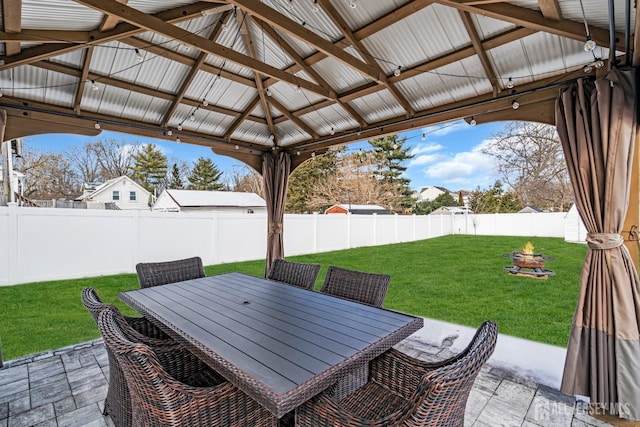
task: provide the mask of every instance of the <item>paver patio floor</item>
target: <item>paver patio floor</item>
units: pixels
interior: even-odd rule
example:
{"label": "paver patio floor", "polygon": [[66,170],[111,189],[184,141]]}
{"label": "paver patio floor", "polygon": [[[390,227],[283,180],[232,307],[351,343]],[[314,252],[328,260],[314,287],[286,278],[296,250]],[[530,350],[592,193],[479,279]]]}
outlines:
{"label": "paver patio floor", "polygon": [[[101,338],[77,345],[6,362],[4,368],[0,369],[0,427],[45,426],[114,426],[109,417],[101,414],[108,386],[108,359]],[[522,375],[512,369],[501,366],[490,359],[477,378],[468,401],[464,426],[479,427],[513,426],[532,427],[539,426],[578,427],[611,425],[589,416],[587,403],[560,393],[556,388],[532,380],[529,375]],[[430,360],[441,359],[453,354],[452,340],[444,338],[440,345],[431,345],[418,335],[413,335],[396,346],[412,356]]]}

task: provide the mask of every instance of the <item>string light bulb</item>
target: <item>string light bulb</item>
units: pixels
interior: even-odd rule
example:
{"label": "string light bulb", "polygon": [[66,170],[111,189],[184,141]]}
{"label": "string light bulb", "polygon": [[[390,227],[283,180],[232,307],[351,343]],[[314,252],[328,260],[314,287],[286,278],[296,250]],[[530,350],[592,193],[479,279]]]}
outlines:
{"label": "string light bulb", "polygon": [[101,130],[101,126],[99,122],[97,120],[95,124],[94,123],[94,128],[99,130],[100,128]]}
{"label": "string light bulb", "polygon": [[398,66],[398,68],[394,70],[394,71],[393,75],[397,77],[401,75],[401,66]]}
{"label": "string light bulb", "polygon": [[422,133],[421,140],[424,141],[426,140],[426,133]]}
{"label": "string light bulb", "polygon": [[189,118],[190,121],[195,121],[195,116],[194,114],[196,113],[192,113]]}
{"label": "string light bulb", "polygon": [[205,97],[202,102],[202,105],[205,107],[207,107],[209,104],[207,100],[206,99]]}
{"label": "string light bulb", "polygon": [[296,93],[301,93],[302,91],[300,86],[298,84],[295,89]]}
{"label": "string light bulb", "polygon": [[168,136],[171,136],[172,135],[172,131],[173,130],[169,129],[166,131],[166,135]]}
{"label": "string light bulb", "polygon": [[512,108],[515,110],[517,110],[520,106],[519,102],[517,100],[513,100],[512,103]]}
{"label": "string light bulb", "polygon": [[350,0],[350,8],[355,9],[357,6],[357,0]]}
{"label": "string light bulb", "polygon": [[585,73],[591,73],[593,70],[593,66],[592,68],[591,64],[588,64],[584,66],[583,71]]}
{"label": "string light bulb", "polygon": [[315,157],[316,155],[315,151],[314,150],[311,154],[312,157]]}
{"label": "string light bulb", "polygon": [[288,4],[289,9],[293,10],[294,9],[294,5],[293,0],[289,0],[289,6]]}
{"label": "string light bulb", "polygon": [[182,131],[183,127],[182,124],[180,124],[177,126],[177,130],[179,131]]}
{"label": "string light bulb", "polygon": [[97,84],[96,84],[94,80],[91,80],[92,86],[92,90],[95,91],[99,90],[99,88]]}
{"label": "string light bulb", "polygon": [[140,52],[139,49],[135,48],[135,54],[137,63],[138,62],[142,62],[144,60],[143,56]]}
{"label": "string light bulb", "polygon": [[332,135],[336,134],[335,133],[335,129],[332,127],[331,126],[330,133]]}
{"label": "string light bulb", "polygon": [[239,145],[236,144],[234,147],[237,151],[239,149]]}
{"label": "string light bulb", "polygon": [[176,143],[181,143],[181,139],[178,137],[176,137]]}
{"label": "string light bulb", "polygon": [[593,40],[591,34],[588,34],[585,41],[584,45],[584,49],[586,52],[590,52],[595,50],[597,46],[596,42]]}
{"label": "string light bulb", "polygon": [[514,87],[514,83],[511,77],[510,76],[507,82],[506,86],[508,89],[512,89]]}
{"label": "string light bulb", "polygon": [[470,122],[468,123],[472,126],[475,126],[477,123],[474,117],[472,115]]}
{"label": "string light bulb", "polygon": [[315,14],[316,13],[319,11],[318,0],[314,0],[313,7],[312,5],[312,10]]}
{"label": "string light bulb", "polygon": [[272,95],[272,93],[270,89],[268,88],[266,88],[265,92],[268,97],[271,97]]}

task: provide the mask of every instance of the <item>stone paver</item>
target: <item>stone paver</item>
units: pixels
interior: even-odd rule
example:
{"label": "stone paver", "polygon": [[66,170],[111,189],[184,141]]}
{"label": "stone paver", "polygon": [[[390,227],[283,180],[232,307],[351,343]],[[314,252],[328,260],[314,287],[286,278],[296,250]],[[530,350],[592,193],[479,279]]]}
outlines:
{"label": "stone paver", "polygon": [[[94,340],[86,343],[7,362],[0,372],[0,427],[47,426],[81,427],[114,427],[110,417],[102,415],[103,403],[108,387],[108,360],[102,340]],[[533,383],[530,379],[519,377],[517,373],[506,371],[498,367],[489,365],[484,367],[478,376],[469,397],[465,417],[465,426],[470,427],[606,427],[611,425],[589,416],[587,403],[562,394],[557,390]],[[451,341],[445,339],[440,347],[427,344],[418,340],[405,340],[396,347],[412,356],[431,361],[440,360],[453,354],[449,347]]]}

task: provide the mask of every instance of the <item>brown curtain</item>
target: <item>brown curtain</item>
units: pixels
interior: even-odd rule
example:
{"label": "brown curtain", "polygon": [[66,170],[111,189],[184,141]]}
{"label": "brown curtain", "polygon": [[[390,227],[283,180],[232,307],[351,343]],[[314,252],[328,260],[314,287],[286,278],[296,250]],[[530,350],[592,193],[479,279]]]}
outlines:
{"label": "brown curtain", "polygon": [[570,334],[561,388],[562,393],[589,396],[592,404],[622,418],[640,420],[640,300],[638,274],[621,235],[628,204],[631,173],[633,154],[636,132],[636,84],[635,69],[614,70],[596,81],[581,79],[560,93],[556,106],[556,125],[563,148],[575,195],[577,209],[588,232],[587,238],[588,250],[582,270],[579,298]]}
{"label": "brown curtain", "polygon": [[281,259],[284,257],[283,236],[283,221],[288,181],[291,168],[291,159],[288,153],[281,152],[279,153],[265,153],[263,156],[263,162],[262,173],[266,203],[267,204],[268,224],[267,249],[265,271],[265,277],[274,259]]}

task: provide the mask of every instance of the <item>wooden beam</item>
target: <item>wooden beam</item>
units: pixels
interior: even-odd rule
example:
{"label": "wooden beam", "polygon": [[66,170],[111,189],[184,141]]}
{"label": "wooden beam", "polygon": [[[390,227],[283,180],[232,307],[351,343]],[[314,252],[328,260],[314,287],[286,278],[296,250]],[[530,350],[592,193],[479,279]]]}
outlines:
{"label": "wooden beam", "polygon": [[538,0],[539,5],[541,12],[545,18],[558,21],[562,20],[563,16],[561,10],[558,0]]}
{"label": "wooden beam", "polygon": [[78,115],[80,112],[80,108],[83,96],[86,86],[86,84],[89,80],[88,75],[89,77],[90,65],[94,48],[93,46],[89,46],[85,51],[82,69],[79,80],[80,83],[77,85],[73,108]]}
{"label": "wooden beam", "polygon": [[[68,53],[85,48],[89,45],[97,45],[135,35],[144,32],[145,30],[128,23],[120,23],[112,30],[105,32],[95,31],[89,32],[88,41],[79,44],[57,43],[36,46],[23,50],[20,54],[13,56],[0,56],[0,60],[5,62],[0,67],[0,71],[10,69],[18,66],[31,64],[43,60]],[[201,15],[202,10],[206,10],[210,6],[206,3],[199,2],[195,4],[177,8],[161,12],[153,16],[168,22],[175,23],[192,19]]]}
{"label": "wooden beam", "polygon": [[[548,33],[575,40],[584,41],[586,37],[583,23],[574,21],[565,20],[557,21],[546,18],[539,12],[525,8],[503,3],[481,5],[475,6],[453,0],[435,0],[440,4],[473,13],[512,23],[516,25]],[[593,26],[590,30],[593,40],[601,46],[609,46],[609,31],[599,28]],[[623,34],[615,34],[622,40],[624,40]]]}
{"label": "wooden beam", "polygon": [[[197,58],[195,61],[186,77],[177,92],[175,98],[169,108],[166,112],[161,122],[161,127],[166,127],[173,114],[182,101],[186,92],[204,63],[209,54],[201,51]],[[219,22],[217,22],[208,40],[216,40],[221,32],[226,19],[230,16],[230,11],[225,11]]]}
{"label": "wooden beam", "polygon": [[256,96],[251,102],[244,110],[228,128],[224,134],[223,139],[230,140],[233,133],[242,123],[250,114],[253,111],[260,101],[260,97]]}
{"label": "wooden beam", "polygon": [[[8,33],[20,33],[22,29],[21,24],[21,20],[22,0],[2,0],[3,22],[3,28]],[[8,41],[5,44],[5,55],[12,56],[19,54],[21,51],[21,46],[20,42]]]}
{"label": "wooden beam", "polygon": [[337,47],[331,42],[321,37],[312,31],[276,11],[272,8],[254,0],[228,0],[232,3],[260,19],[300,40],[304,43],[313,47],[336,60],[377,82],[382,83],[378,74],[374,68]]}
{"label": "wooden beam", "polygon": [[415,113],[414,109],[403,94],[398,90],[396,86],[389,81],[386,75],[361,41],[354,35],[346,22],[338,12],[328,0],[319,0],[319,3],[325,12],[333,22],[336,27],[338,27],[347,40],[360,54],[366,61],[376,72],[380,77],[380,83],[391,93],[406,112],[409,117]]}
{"label": "wooden beam", "polygon": [[329,92],[320,86],[294,76],[277,68],[264,63],[200,36],[133,8],[118,3],[114,0],[76,0],[77,2],[106,13],[112,14],[131,24],[155,33],[161,34],[171,39],[178,40],[186,45],[215,56],[221,57],[264,75],[273,77],[304,89],[323,97],[330,97]]}
{"label": "wooden beam", "polygon": [[296,116],[292,114],[281,104],[276,100],[272,98],[269,102],[277,109],[286,117],[294,123],[301,129],[309,135],[314,139],[316,139],[320,136],[313,129]]}
{"label": "wooden beam", "polygon": [[[101,31],[105,31],[113,29],[117,25],[119,21],[118,17],[111,15],[106,14],[103,18],[103,20],[99,27],[100,32]],[[123,4],[127,4],[129,0],[116,0],[119,2]]]}
{"label": "wooden beam", "polygon": [[488,56],[482,45],[481,39],[469,13],[463,11],[459,11],[460,16],[464,24],[471,41],[474,49],[493,88],[494,94],[498,94],[501,89],[498,79],[492,64],[488,57]]}

